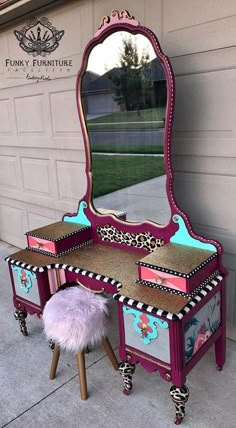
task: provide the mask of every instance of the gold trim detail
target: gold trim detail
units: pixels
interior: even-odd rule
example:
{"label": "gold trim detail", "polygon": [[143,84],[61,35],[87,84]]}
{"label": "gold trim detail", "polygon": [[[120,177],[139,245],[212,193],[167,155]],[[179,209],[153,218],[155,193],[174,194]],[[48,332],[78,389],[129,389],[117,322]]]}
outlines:
{"label": "gold trim detail", "polygon": [[96,35],[102,31],[108,26],[113,24],[120,23],[128,23],[132,25],[137,26],[139,25],[139,22],[125,9],[120,12],[117,10],[112,10],[111,14],[110,16],[106,15],[102,17],[100,24],[97,31]]}
{"label": "gold trim detail", "polygon": [[171,367],[166,365],[162,363],[157,362],[157,361],[147,357],[142,354],[139,353],[128,348],[125,348],[125,351],[129,352],[137,356],[139,356],[146,360],[147,360],[154,363],[159,366],[164,368],[170,371],[171,371]]}

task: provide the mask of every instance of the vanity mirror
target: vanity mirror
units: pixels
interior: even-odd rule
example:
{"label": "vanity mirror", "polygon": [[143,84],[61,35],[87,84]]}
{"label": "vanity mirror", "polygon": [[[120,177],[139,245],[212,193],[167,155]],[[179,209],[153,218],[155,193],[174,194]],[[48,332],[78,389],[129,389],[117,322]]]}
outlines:
{"label": "vanity mirror", "polygon": [[170,221],[171,212],[166,187],[166,182],[168,149],[168,132],[170,128],[170,123],[167,119],[172,109],[173,80],[167,59],[163,55],[152,33],[140,26],[136,26],[136,21],[130,19],[123,29],[115,28],[108,31],[105,37],[97,37],[84,56],[84,62],[78,85],[78,96],[82,102],[82,108],[86,126],[87,155],[90,159],[91,171],[91,205],[99,212],[99,207],[121,211],[125,209],[127,221],[141,222],[146,219],[160,224],[166,224]]}

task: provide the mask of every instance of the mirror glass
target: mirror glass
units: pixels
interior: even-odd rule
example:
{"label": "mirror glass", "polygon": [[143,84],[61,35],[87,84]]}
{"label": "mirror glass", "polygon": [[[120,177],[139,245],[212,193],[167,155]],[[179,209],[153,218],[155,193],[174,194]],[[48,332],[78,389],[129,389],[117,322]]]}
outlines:
{"label": "mirror glass", "polygon": [[167,95],[166,78],[162,64],[156,56],[150,41],[143,34],[134,35],[125,31],[118,31],[107,37],[102,43],[95,46],[90,53],[86,69],[82,79],[82,85],[81,89],[83,110],[88,132],[92,162],[92,194],[94,207],[99,213],[99,208],[126,211],[128,221],[142,222],[146,219],[165,225],[170,219],[170,208],[166,193],[166,178],[164,164],[164,128],[165,124]]}

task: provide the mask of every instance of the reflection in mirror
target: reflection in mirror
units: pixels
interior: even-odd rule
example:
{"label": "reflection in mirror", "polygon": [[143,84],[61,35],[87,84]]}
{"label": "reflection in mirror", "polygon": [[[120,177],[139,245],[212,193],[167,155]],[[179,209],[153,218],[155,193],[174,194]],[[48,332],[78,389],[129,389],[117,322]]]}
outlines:
{"label": "reflection in mirror", "polygon": [[120,31],[109,36],[100,44],[94,47],[89,55],[87,67],[82,79],[82,103],[88,131],[92,161],[93,188],[92,193],[94,207],[99,211],[99,207],[115,210],[126,211],[128,220],[141,222],[146,219],[162,224],[168,223],[170,216],[170,210],[166,192],[166,179],[164,165],[164,148],[163,141],[166,111],[167,94],[165,73],[161,63],[156,57],[153,47],[147,38],[141,34],[133,35],[125,31]]}

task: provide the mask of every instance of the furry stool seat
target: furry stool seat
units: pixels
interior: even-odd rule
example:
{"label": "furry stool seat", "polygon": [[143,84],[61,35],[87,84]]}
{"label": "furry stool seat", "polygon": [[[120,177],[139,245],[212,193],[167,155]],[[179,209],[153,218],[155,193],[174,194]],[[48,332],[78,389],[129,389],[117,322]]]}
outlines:
{"label": "furry stool seat", "polygon": [[50,380],[55,378],[61,347],[76,353],[79,373],[81,399],[87,399],[87,387],[84,356],[84,351],[88,345],[93,345],[98,342],[102,343],[113,366],[117,371],[118,367],[118,362],[106,336],[109,324],[109,313],[107,305],[107,299],[89,290],[80,287],[75,283],[66,283],[52,296],[46,304],[43,313],[44,330],[47,337],[55,342],[55,345],[50,373]]}

